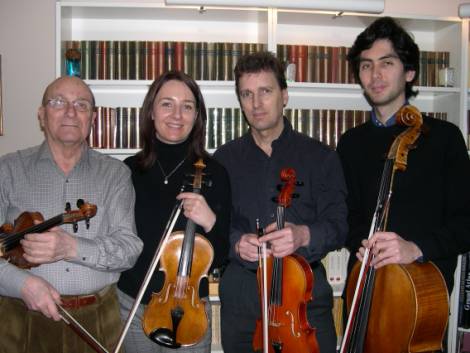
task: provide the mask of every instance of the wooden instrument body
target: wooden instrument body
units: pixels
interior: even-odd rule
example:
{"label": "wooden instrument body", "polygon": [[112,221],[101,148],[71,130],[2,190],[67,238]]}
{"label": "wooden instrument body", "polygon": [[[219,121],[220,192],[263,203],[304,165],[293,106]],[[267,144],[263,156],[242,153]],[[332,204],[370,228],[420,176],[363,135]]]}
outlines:
{"label": "wooden instrument body", "polygon": [[[306,314],[306,303],[312,299],[312,291],[314,283],[314,276],[311,268],[304,258],[295,254],[292,254],[281,259],[283,263],[282,306],[270,303],[268,316],[269,320],[268,328],[269,332],[269,353],[275,353],[271,342],[282,342],[282,353],[298,353],[303,352],[308,353],[319,352],[318,344],[316,338],[316,330],[309,325]],[[255,352],[263,351],[263,337],[262,318],[256,321],[256,327],[253,339],[253,348]],[[266,259],[267,273],[267,293],[271,292],[271,282],[273,270],[273,257],[271,256]],[[262,283],[260,280],[261,276],[260,269],[258,269],[258,283]]]}
{"label": "wooden instrument body", "polygon": [[[448,320],[449,310],[449,297],[444,279],[440,271],[433,263],[415,263],[404,265],[388,265],[376,270],[372,301],[369,315],[369,319],[363,353],[407,353],[430,352],[442,349],[442,344]],[[360,269],[360,262],[356,262],[350,275],[347,288],[346,297],[348,311],[350,311],[353,296]]]}
{"label": "wooden instrument body", "polygon": [[[155,328],[173,329],[173,322],[171,316],[172,309],[179,307],[184,310],[184,314],[179,324],[176,334],[177,342],[184,346],[191,346],[201,341],[208,328],[208,319],[205,310],[205,300],[199,299],[199,286],[202,278],[206,277],[212,262],[214,254],[212,245],[206,238],[196,233],[192,260],[191,275],[183,278],[178,277],[178,266],[185,232],[180,231],[172,233],[166,245],[160,261],[160,268],[165,274],[165,281],[160,293],[153,293],[144,315],[143,326],[144,331],[148,337]],[[183,288],[180,294],[177,287]]]}
{"label": "wooden instrument body", "polygon": [[[43,223],[44,219],[40,212],[22,212],[15,221],[14,225],[9,224],[5,224],[0,227],[0,233],[5,233],[5,235],[16,233],[31,228],[35,225],[35,221]],[[23,256],[24,252],[22,246],[16,246],[8,251],[4,251],[4,249],[1,249],[0,256],[4,258],[18,267],[24,269],[28,269],[34,267],[39,266],[39,264],[32,264],[26,261]],[[19,239],[18,242],[19,245]]]}
{"label": "wooden instrument body", "polygon": [[77,221],[85,220],[87,229],[89,226],[89,220],[96,215],[97,209],[96,205],[85,203],[81,198],[77,202],[78,210],[70,210],[70,203],[67,203],[66,212],[58,215],[47,220],[44,219],[41,213],[37,212],[22,212],[15,221],[13,225],[8,223],[3,224],[0,228],[0,256],[19,268],[26,269],[38,266],[40,264],[33,264],[26,261],[23,256],[24,252],[23,248],[20,243],[24,236],[31,233],[42,233],[54,227],[67,223],[73,224],[73,229],[75,233],[78,229]]}

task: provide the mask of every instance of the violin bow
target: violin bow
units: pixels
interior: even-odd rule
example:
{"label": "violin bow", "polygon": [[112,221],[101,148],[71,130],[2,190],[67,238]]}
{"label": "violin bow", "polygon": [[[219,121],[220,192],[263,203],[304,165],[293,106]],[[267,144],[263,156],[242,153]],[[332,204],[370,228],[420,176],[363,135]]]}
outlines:
{"label": "violin bow", "polygon": [[104,346],[99,343],[74,317],[60,305],[57,305],[60,312],[60,318],[79,336],[88,344],[98,353],[109,353]]}
{"label": "violin bow", "polygon": [[174,207],[168,222],[165,229],[164,234],[157,248],[153,259],[147,272],[143,282],[136,297],[135,301],[127,319],[124,327],[122,331],[117,344],[112,353],[117,353],[123,344],[124,338],[129,328],[144,294],[157,266],[165,246],[172,232],[176,222],[180,214],[183,205],[183,201],[178,201]]}
{"label": "violin bow", "polygon": [[[262,246],[258,248],[258,257],[259,259],[258,266],[261,271],[261,289],[262,305],[263,327],[263,353],[268,353],[269,348],[268,344],[269,340],[268,319],[268,308],[267,285],[267,267],[266,263],[267,253],[267,246],[265,242],[263,242]],[[264,235],[264,229],[260,226],[259,219],[256,219],[256,226],[258,238]]]}

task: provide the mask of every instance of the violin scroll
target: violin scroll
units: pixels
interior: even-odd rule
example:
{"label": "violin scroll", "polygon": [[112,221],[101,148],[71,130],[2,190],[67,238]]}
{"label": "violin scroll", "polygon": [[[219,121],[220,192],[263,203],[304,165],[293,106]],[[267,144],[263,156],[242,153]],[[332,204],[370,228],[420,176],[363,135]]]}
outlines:
{"label": "violin scroll", "polygon": [[408,126],[408,128],[399,135],[394,141],[388,153],[388,159],[394,160],[394,164],[393,169],[402,171],[406,170],[408,153],[410,149],[414,148],[415,144],[421,133],[421,129],[423,121],[422,116],[418,109],[411,105],[405,105],[396,113],[397,124]]}
{"label": "violin scroll", "polygon": [[97,211],[97,206],[92,204],[86,203],[82,199],[78,199],[77,204],[78,210],[70,210],[70,208],[66,206],[66,211],[63,215],[63,223],[72,223],[74,228],[74,232],[78,231],[77,222],[84,220],[86,225],[86,229],[89,229],[89,224],[90,226],[89,220],[96,215]]}

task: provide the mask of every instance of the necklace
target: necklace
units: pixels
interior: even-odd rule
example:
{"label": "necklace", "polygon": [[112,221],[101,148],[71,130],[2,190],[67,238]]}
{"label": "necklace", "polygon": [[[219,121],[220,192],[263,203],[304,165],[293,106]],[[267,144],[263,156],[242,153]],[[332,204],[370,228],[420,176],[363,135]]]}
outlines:
{"label": "necklace", "polygon": [[168,184],[168,180],[178,169],[184,162],[186,158],[185,158],[179,162],[176,166],[170,173],[166,174],[163,169],[158,159],[157,160],[158,165],[164,177],[164,183],[165,185]]}

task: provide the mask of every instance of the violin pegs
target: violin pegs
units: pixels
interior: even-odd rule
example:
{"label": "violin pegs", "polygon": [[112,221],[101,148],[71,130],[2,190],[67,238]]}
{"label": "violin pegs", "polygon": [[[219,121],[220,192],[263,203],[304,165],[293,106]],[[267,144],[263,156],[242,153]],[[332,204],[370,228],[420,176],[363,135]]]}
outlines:
{"label": "violin pegs", "polygon": [[66,212],[70,212],[71,210],[71,206],[70,202],[66,202],[65,210]]}
{"label": "violin pegs", "polygon": [[80,209],[84,204],[85,203],[83,199],[78,199],[76,205],[77,203],[77,207]]}
{"label": "violin pegs", "polygon": [[78,232],[78,226],[77,222],[73,222],[73,232],[76,233]]}
{"label": "violin pegs", "polygon": [[85,220],[86,229],[89,229],[90,225],[90,219],[87,217]]}

